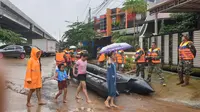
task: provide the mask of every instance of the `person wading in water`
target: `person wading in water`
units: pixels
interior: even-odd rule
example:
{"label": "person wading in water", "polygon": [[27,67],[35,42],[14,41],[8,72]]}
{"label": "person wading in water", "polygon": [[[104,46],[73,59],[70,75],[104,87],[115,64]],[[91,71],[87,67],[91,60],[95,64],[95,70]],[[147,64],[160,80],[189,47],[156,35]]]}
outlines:
{"label": "person wading in water", "polygon": [[42,52],[38,49],[36,48],[32,48],[31,52],[31,56],[28,62],[27,67],[25,79],[24,86],[24,88],[30,89],[30,90],[27,96],[27,107],[29,107],[33,106],[30,102],[33,92],[36,91],[36,93],[38,100],[38,105],[45,105],[46,103],[42,101],[41,96],[42,81],[41,72],[41,68],[40,57]]}

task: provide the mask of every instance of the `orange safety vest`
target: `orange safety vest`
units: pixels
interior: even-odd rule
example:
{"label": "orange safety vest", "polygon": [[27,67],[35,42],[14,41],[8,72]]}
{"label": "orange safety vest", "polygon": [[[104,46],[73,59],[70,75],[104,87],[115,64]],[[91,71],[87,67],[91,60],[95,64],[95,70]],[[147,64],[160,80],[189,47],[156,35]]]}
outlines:
{"label": "orange safety vest", "polygon": [[70,57],[70,54],[66,54],[66,56],[67,60],[65,61],[70,62],[72,61],[71,55]]}
{"label": "orange safety vest", "polygon": [[65,63],[65,61],[64,57],[63,57],[65,53],[56,53],[56,65],[58,66],[60,64]]}
{"label": "orange safety vest", "polygon": [[183,42],[180,44],[179,51],[179,59],[188,60],[193,60],[194,59],[194,55],[193,54],[189,48],[186,46],[192,41],[186,41],[188,42]]}
{"label": "orange safety vest", "polygon": [[75,57],[71,57],[72,62],[75,62],[76,58]]}
{"label": "orange safety vest", "polygon": [[99,59],[98,57],[98,62],[100,62],[105,61],[105,57],[106,59],[105,54],[100,54]]}
{"label": "orange safety vest", "polygon": [[123,55],[117,53],[116,56],[116,62],[120,64],[122,64],[123,61],[124,63],[123,64],[127,63],[126,62],[126,60],[125,56],[121,56]]}
{"label": "orange safety vest", "polygon": [[[155,48],[152,52],[152,48],[150,48],[148,52],[148,56],[154,58],[156,58],[158,56],[157,51],[161,50],[159,49],[161,48]],[[156,60],[152,60],[152,63],[157,64],[161,63],[160,59]]]}
{"label": "orange safety vest", "polygon": [[136,57],[138,57],[140,52],[142,51],[143,53],[141,57],[137,60],[137,63],[145,63],[145,53],[143,49],[140,49],[136,51]]}

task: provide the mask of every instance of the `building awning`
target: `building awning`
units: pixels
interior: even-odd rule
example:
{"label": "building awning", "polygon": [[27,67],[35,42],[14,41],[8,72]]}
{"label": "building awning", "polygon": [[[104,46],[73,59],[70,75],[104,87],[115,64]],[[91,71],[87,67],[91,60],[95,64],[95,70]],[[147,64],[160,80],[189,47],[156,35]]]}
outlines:
{"label": "building awning", "polygon": [[148,9],[150,13],[150,14],[159,13],[170,13],[185,12],[200,12],[200,0],[167,0],[165,1],[164,1],[160,3],[159,3],[152,7]]}

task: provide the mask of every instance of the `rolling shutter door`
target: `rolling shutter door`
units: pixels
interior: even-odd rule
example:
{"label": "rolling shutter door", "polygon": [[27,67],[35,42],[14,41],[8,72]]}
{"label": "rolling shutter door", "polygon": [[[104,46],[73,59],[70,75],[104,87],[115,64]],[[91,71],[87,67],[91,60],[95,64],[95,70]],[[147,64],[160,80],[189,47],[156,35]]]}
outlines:
{"label": "rolling shutter door", "polygon": [[197,52],[196,57],[194,60],[194,64],[193,62],[195,68],[196,67],[200,67],[200,31],[194,31],[194,36],[193,34],[194,38],[194,44],[196,48]]}
{"label": "rolling shutter door", "polygon": [[172,43],[172,64],[177,65],[178,63],[178,34],[173,34]]}
{"label": "rolling shutter door", "polygon": [[165,64],[169,64],[169,35],[165,35],[164,38],[164,62]]}

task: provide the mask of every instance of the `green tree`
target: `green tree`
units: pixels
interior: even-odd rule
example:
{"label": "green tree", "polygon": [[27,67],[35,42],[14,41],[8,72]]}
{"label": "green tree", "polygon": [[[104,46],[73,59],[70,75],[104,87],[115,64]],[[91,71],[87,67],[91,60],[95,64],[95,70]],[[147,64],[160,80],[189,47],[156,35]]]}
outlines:
{"label": "green tree", "polygon": [[79,43],[77,42],[87,41],[91,41],[96,35],[96,33],[93,28],[93,23],[86,23],[80,22],[76,22],[68,26],[70,29],[64,33],[63,37],[62,41],[63,40],[64,43],[65,41],[68,46],[72,45],[76,45]]}
{"label": "green tree", "polygon": [[26,42],[26,40],[22,38],[22,36],[21,35],[14,32],[10,30],[2,29],[0,29],[0,41],[7,44],[20,44]]}
{"label": "green tree", "polygon": [[[123,5],[123,9],[129,11],[127,12],[132,13],[132,15],[139,13],[145,13],[147,10],[147,2],[144,0],[126,0],[124,4]],[[134,33],[134,37],[135,35],[135,28],[136,18],[133,19]]]}
{"label": "green tree", "polygon": [[172,32],[176,32],[185,31],[192,29],[190,30],[197,28],[198,20],[199,22],[200,15],[196,13],[174,13],[170,15],[173,21],[174,19],[175,23],[166,25],[167,24],[162,23],[160,31],[160,34],[168,33]]}
{"label": "green tree", "polygon": [[139,39],[139,35],[135,35],[134,39],[133,36],[130,35],[120,34],[120,32],[115,32],[113,33],[112,34],[112,41],[116,43],[120,43],[125,42],[133,46],[136,44],[138,44]]}

